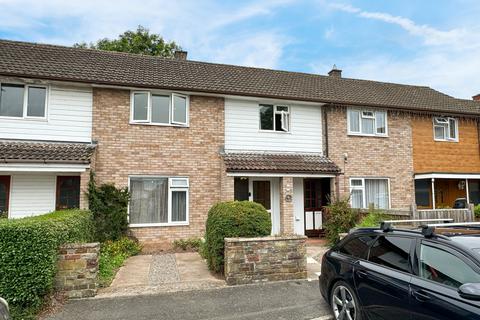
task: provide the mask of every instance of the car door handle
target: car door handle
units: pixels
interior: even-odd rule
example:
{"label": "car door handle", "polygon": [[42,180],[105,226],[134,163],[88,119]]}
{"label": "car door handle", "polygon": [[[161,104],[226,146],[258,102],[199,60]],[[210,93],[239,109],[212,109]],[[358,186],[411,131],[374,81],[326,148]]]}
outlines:
{"label": "car door handle", "polygon": [[358,277],[362,278],[366,278],[368,275],[369,274],[365,271],[361,270],[357,270],[357,273]]}
{"label": "car door handle", "polygon": [[421,302],[427,301],[431,299],[431,298],[426,292],[422,290],[417,290],[419,291],[413,291],[412,294],[416,299],[417,300]]}

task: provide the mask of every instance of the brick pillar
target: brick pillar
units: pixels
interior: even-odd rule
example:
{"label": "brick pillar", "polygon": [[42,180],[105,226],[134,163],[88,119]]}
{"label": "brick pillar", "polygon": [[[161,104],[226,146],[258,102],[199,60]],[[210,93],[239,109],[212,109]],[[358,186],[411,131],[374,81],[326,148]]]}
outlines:
{"label": "brick pillar", "polygon": [[88,209],[88,198],[86,194],[88,187],[90,171],[88,168],[86,171],[81,173],[80,176],[80,209]]}
{"label": "brick pillar", "polygon": [[289,234],[294,234],[294,216],[293,193],[293,177],[282,177],[280,180],[280,231],[282,235]]}
{"label": "brick pillar", "polygon": [[220,172],[220,189],[221,187],[220,194],[220,200],[223,201],[233,201],[234,199],[234,177],[232,176],[227,176],[226,170],[222,158],[221,162],[222,161]]}

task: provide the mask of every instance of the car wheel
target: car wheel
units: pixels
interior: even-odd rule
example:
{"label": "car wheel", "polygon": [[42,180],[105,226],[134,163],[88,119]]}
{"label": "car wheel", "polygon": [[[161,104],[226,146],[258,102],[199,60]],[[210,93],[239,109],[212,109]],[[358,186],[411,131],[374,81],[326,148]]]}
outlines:
{"label": "car wheel", "polygon": [[348,284],[343,281],[339,281],[334,284],[331,291],[330,301],[335,320],[361,320],[361,315],[360,315],[358,299],[355,295],[354,291]]}

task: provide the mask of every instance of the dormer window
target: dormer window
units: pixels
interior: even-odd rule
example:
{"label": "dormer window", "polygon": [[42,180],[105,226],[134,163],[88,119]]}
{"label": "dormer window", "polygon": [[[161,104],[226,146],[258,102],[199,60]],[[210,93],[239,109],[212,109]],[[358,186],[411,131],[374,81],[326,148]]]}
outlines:
{"label": "dormer window", "polygon": [[12,84],[2,83],[0,86],[0,117],[25,118],[43,119],[46,118],[47,92],[47,86],[32,85]]}
{"label": "dormer window", "polygon": [[137,91],[132,92],[131,103],[131,122],[144,124],[163,125],[188,126],[188,109],[189,101],[188,96],[174,93],[170,94],[158,93],[146,91]]}
{"label": "dormer window", "polygon": [[261,104],[259,109],[260,117],[260,130],[270,131],[285,132],[290,132],[290,109],[288,106],[278,105],[273,105]]}
{"label": "dormer window", "polygon": [[434,117],[433,121],[434,131],[434,139],[437,141],[449,141],[458,142],[458,123],[457,119],[449,117]]}
{"label": "dormer window", "polygon": [[349,109],[347,118],[348,120],[348,134],[353,135],[376,136],[387,136],[387,113],[384,111],[362,110],[353,109]]}

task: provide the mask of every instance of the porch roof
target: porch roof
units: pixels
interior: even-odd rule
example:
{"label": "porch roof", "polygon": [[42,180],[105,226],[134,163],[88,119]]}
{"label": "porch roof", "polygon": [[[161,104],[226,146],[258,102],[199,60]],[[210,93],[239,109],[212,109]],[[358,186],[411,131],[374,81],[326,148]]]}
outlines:
{"label": "porch roof", "polygon": [[314,154],[261,153],[255,153],[224,153],[223,157],[227,172],[244,172],[267,173],[302,174],[340,174],[340,168],[332,161],[325,156]]}
{"label": "porch roof", "polygon": [[23,141],[7,140],[0,140],[0,163],[45,163],[84,164],[89,164],[96,146],[95,144],[87,143],[46,142]]}
{"label": "porch roof", "polygon": [[415,180],[426,179],[480,179],[480,173],[439,173],[431,172],[429,173],[417,173],[413,176]]}

